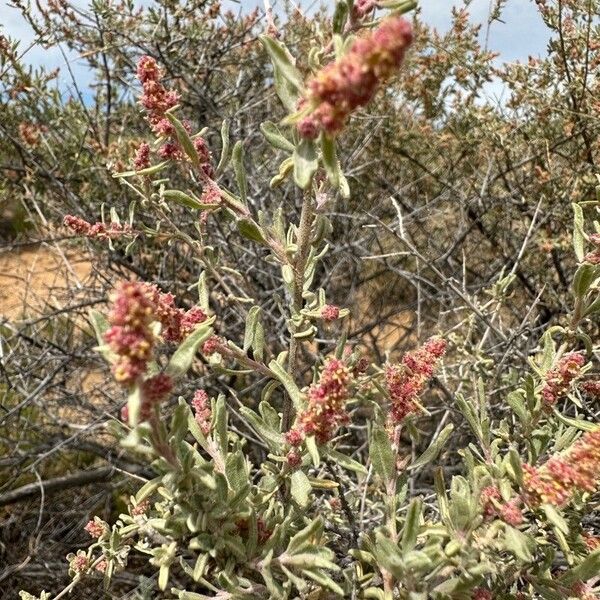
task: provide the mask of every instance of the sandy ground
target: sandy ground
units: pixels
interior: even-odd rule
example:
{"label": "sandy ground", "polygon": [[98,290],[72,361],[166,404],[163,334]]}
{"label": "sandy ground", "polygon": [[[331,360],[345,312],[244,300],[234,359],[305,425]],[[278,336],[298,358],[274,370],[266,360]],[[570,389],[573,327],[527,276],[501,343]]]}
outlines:
{"label": "sandy ground", "polygon": [[27,246],[21,249],[0,251],[0,320],[17,321],[39,315],[44,307],[59,310],[68,305],[70,289],[83,289],[92,271],[92,267],[89,258],[72,250],[63,250],[57,244],[53,245],[38,244],[34,246]]}

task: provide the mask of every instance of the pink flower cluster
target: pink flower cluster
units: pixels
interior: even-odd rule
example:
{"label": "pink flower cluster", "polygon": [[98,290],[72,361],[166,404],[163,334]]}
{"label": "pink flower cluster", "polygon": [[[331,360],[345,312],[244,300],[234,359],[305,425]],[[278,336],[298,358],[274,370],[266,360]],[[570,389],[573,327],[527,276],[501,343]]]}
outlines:
{"label": "pink flower cluster", "polygon": [[[333,136],[342,129],[351,113],[359,107],[364,106],[372,99],[380,83],[388,79],[402,63],[406,50],[411,43],[413,37],[411,23],[400,17],[390,17],[381,23],[378,28],[354,42],[345,56],[322,69],[307,84],[307,93],[299,108],[308,107],[311,112],[299,122],[297,127],[301,136],[310,139],[316,138],[322,130]],[[361,2],[362,9],[368,11],[369,2]]]}
{"label": "pink flower cluster", "polygon": [[493,600],[493,597],[492,592],[484,588],[479,587],[474,590],[473,589],[472,600]]}
{"label": "pink flower cluster", "polygon": [[445,354],[447,343],[443,338],[433,337],[420,348],[404,355],[400,365],[388,365],[385,373],[387,390],[391,399],[390,422],[393,426],[400,424],[406,416],[417,411],[418,406],[417,401],[427,382],[433,374],[441,357]]}
{"label": "pink flower cluster", "polygon": [[122,225],[118,223],[112,222],[107,225],[101,222],[97,222],[92,224],[79,217],[71,215],[66,215],[63,221],[64,225],[70,229],[75,233],[79,235],[83,235],[90,238],[105,239],[113,239],[125,235],[130,235],[134,232],[129,224]]}
{"label": "pink flower cluster", "polygon": [[325,321],[334,321],[339,318],[340,310],[338,306],[332,305],[327,304],[322,307],[321,312],[321,318]]}
{"label": "pink flower cluster", "polygon": [[[161,82],[162,75],[154,58],[147,56],[143,56],[138,60],[137,71],[137,76],[143,87],[143,93],[139,101],[147,111],[148,120],[155,134],[168,140],[158,149],[158,153],[164,160],[182,160],[185,155],[176,138],[174,127],[166,115],[167,111],[176,106],[180,98],[179,94],[173,90],[167,90]],[[214,168],[212,164],[212,157],[205,140],[198,136],[192,141],[198,154],[202,175],[209,179],[214,177]],[[135,168],[139,170],[149,166],[149,146],[142,144],[135,155]],[[183,125],[190,134],[191,128],[189,123],[184,121]]]}
{"label": "pink flower cluster", "polygon": [[515,498],[506,503],[503,502],[499,489],[495,486],[488,486],[481,491],[480,498],[484,516],[491,518],[498,518],[510,525],[517,526],[523,522],[523,514],[519,506],[521,501],[520,498]]}
{"label": "pink flower cluster", "polygon": [[112,297],[112,306],[109,316],[110,329],[105,333],[104,339],[117,358],[113,366],[113,374],[118,382],[126,386],[132,386],[146,371],[147,363],[151,358],[155,340],[151,325],[155,318],[155,306],[148,294],[146,284],[135,282],[123,282],[116,289]]}
{"label": "pink flower cluster", "polygon": [[160,321],[162,327],[161,334],[164,340],[170,342],[179,343],[184,339],[195,329],[197,325],[203,322],[207,319],[206,313],[198,307],[193,307],[186,311],[175,306],[175,298],[173,294],[161,292],[155,285],[145,284],[146,292],[155,308],[156,320]]}
{"label": "pink flower cluster", "polygon": [[134,166],[137,171],[148,168],[150,165],[150,147],[148,143],[142,142],[138,148],[137,147],[136,154],[134,160]]}
{"label": "pink flower cluster", "polygon": [[131,516],[140,516],[146,514],[150,506],[149,500],[144,500],[138,504],[130,509]]}
{"label": "pink flower cluster", "polygon": [[350,386],[353,378],[350,371],[340,359],[330,358],[326,363],[320,375],[319,382],[310,386],[308,393],[308,403],[306,408],[297,416],[295,425],[286,435],[286,441],[293,446],[299,446],[306,436],[314,435],[317,442],[321,444],[328,442],[334,437],[339,427],[349,421],[349,417],[345,409],[345,405],[350,396]]}
{"label": "pink flower cluster", "polygon": [[96,538],[100,538],[107,531],[107,527],[105,523],[96,517],[95,519],[88,522],[85,527],[85,531],[89,533],[91,537]]}
{"label": "pink flower cluster", "polygon": [[600,234],[594,233],[589,236],[589,241],[593,244],[594,248],[592,251],[585,255],[583,261],[595,265],[600,265]]}
{"label": "pink flower cluster", "polygon": [[600,380],[593,380],[584,382],[580,385],[580,389],[586,394],[592,398],[596,399],[600,399]]}
{"label": "pink flower cluster", "polygon": [[569,503],[575,493],[579,491],[593,492],[596,488],[598,479],[600,475],[600,428],[595,431],[585,433],[565,454],[552,456],[546,463],[539,467],[533,467],[529,465],[523,465],[524,477],[525,499],[530,506],[536,506],[546,503],[559,507],[563,507]]}
{"label": "pink flower cluster", "polygon": [[353,14],[354,18],[359,20],[362,19],[374,10],[378,5],[378,0],[355,0],[353,6]]}
{"label": "pink flower cluster", "polygon": [[208,435],[211,430],[211,415],[212,417],[210,401],[207,394],[204,390],[197,390],[194,395],[191,404],[194,410],[195,419],[204,435]]}
{"label": "pink flower cluster", "polygon": [[570,591],[570,596],[575,597],[580,599],[578,600],[598,600],[598,596],[593,593],[591,586],[585,583],[580,581],[573,585]]}
{"label": "pink flower cluster", "polygon": [[545,382],[542,391],[542,398],[546,407],[550,407],[555,405],[557,401],[567,393],[573,381],[580,375],[581,369],[585,361],[584,356],[578,352],[573,352],[565,355],[559,360],[556,366],[548,371],[545,377]]}
{"label": "pink flower cluster", "polygon": [[179,94],[173,90],[167,90],[160,81],[162,76],[155,59],[149,56],[143,56],[138,60],[137,71],[137,76],[143,88],[143,94],[140,99],[140,103],[144,106],[148,114],[148,119],[155,133],[160,136],[169,137],[174,133],[173,127],[169,120],[165,117],[165,113],[179,102]]}

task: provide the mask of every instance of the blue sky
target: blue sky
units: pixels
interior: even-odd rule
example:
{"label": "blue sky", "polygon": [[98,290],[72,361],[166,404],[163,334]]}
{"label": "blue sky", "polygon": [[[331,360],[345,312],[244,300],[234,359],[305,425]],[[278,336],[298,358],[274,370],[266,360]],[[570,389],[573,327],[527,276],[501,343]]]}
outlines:
{"label": "blue sky", "polygon": [[[489,37],[489,49],[500,53],[500,60],[512,62],[519,60],[526,60],[529,55],[537,55],[544,53],[548,39],[547,31],[539,16],[533,0],[509,0],[503,14],[503,23],[496,22],[492,24]],[[21,51],[26,51],[33,38],[32,33],[16,9],[8,7],[8,0],[0,0],[0,23],[6,33],[21,40]],[[62,54],[58,48],[45,49],[35,46],[27,51],[25,58],[31,65],[42,65],[50,68],[61,67],[59,85],[68,88],[70,80]],[[424,21],[442,30],[448,27],[452,4],[462,5],[462,0],[421,0],[420,4]],[[492,0],[472,0],[469,8],[473,22],[483,23],[482,36],[484,32]],[[83,62],[70,53],[68,59],[80,85],[85,88],[91,79]],[[225,0],[222,5],[238,10],[252,8],[257,5],[262,6],[262,0],[242,0],[241,3]],[[492,83],[487,90],[490,97],[499,98],[503,91]],[[298,0],[300,6],[309,8],[318,4],[316,1]],[[75,0],[78,5],[83,6],[87,5],[87,0]],[[140,4],[147,4],[149,0],[140,0]],[[273,7],[277,5],[277,0],[272,0]]]}

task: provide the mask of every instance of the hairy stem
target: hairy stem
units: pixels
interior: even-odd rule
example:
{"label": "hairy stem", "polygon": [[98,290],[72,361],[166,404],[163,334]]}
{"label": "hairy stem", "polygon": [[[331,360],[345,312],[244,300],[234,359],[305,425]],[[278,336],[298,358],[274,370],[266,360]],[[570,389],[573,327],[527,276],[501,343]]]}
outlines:
{"label": "hairy stem", "polygon": [[[310,248],[310,233],[314,212],[313,201],[310,190],[305,190],[297,237],[298,249],[293,263],[294,276],[294,285],[292,303],[292,315],[298,314],[302,308],[306,265]],[[290,329],[291,336],[290,341],[288,363],[288,372],[294,379],[297,374],[299,343],[294,335],[297,330],[297,325],[292,325]],[[282,420],[282,430],[286,431],[290,429],[294,417],[292,400],[287,394],[284,400]]]}

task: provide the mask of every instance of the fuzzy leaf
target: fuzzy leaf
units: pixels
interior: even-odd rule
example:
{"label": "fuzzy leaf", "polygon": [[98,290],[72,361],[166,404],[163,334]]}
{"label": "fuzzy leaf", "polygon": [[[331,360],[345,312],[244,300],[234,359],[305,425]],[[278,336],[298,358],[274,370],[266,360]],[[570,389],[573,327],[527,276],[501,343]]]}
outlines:
{"label": "fuzzy leaf", "polygon": [[198,326],[181,344],[172,356],[169,362],[166,370],[168,374],[175,378],[183,376],[188,370],[200,345],[212,335],[213,331],[211,326],[216,317],[212,317]]}
{"label": "fuzzy leaf", "polygon": [[228,163],[230,158],[229,153],[229,148],[230,144],[229,139],[229,130],[230,128],[228,120],[224,120],[222,124],[221,131],[222,148],[220,157],[218,165],[216,170],[218,174],[222,173]]}
{"label": "fuzzy leaf", "polygon": [[302,408],[303,396],[293,379],[280,363],[273,359],[269,364],[269,368],[277,378],[284,386],[286,390],[293,402],[296,412]]}
{"label": "fuzzy leaf", "polygon": [[293,154],[294,166],[294,180],[297,186],[305,190],[311,184],[312,178],[318,167],[318,158],[314,142],[303,138],[296,147]]}
{"label": "fuzzy leaf", "polygon": [[369,449],[369,456],[375,471],[386,483],[392,480],[396,474],[396,464],[395,457],[388,434],[382,427],[375,426],[372,431]]}
{"label": "fuzzy leaf", "polygon": [[232,156],[233,166],[240,195],[243,202],[246,203],[247,199],[247,192],[248,190],[246,172],[244,164],[244,150],[242,142],[238,141],[234,146]]}
{"label": "fuzzy leaf", "polygon": [[573,203],[572,205],[574,213],[574,220],[573,243],[575,254],[579,263],[583,260],[585,253],[584,246],[585,242],[583,209],[579,204]]}
{"label": "fuzzy leaf", "polygon": [[436,459],[450,437],[454,429],[454,425],[450,423],[441,431],[436,440],[432,442],[428,448],[409,466],[413,469],[426,465]]}
{"label": "fuzzy leaf", "polygon": [[266,121],[259,126],[265,138],[273,147],[290,152],[293,152],[295,147],[293,143],[288,140],[274,123],[270,121]]}
{"label": "fuzzy leaf", "polygon": [[293,499],[301,508],[305,508],[308,506],[310,494],[312,488],[307,476],[302,470],[296,470],[291,477],[291,495]]}
{"label": "fuzzy leaf", "polygon": [[414,498],[409,506],[403,531],[401,546],[404,554],[405,554],[413,549],[416,543],[422,511],[422,501],[418,498]]}

